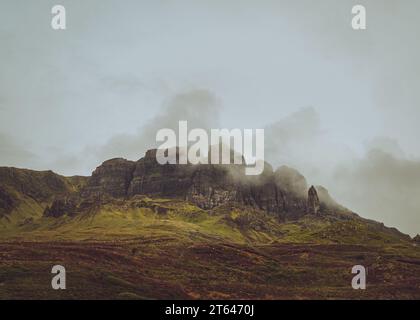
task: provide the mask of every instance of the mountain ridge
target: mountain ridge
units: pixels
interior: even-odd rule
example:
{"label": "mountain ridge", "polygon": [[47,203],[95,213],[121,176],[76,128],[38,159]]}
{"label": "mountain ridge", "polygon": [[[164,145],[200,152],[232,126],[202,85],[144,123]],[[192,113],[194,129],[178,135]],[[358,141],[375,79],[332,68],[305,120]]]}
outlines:
{"label": "mountain ridge", "polygon": [[[308,208],[308,186],[305,178],[295,170],[284,166],[273,171],[270,165],[266,164],[264,173],[259,176],[245,176],[243,165],[214,165],[210,164],[186,165],[159,165],[155,159],[156,150],[149,150],[144,157],[137,161],[132,161],[121,158],[116,158],[105,161],[94,170],[86,185],[82,188],[77,196],[83,199],[108,196],[116,198],[130,198],[137,195],[159,196],[182,199],[193,203],[203,209],[212,209],[217,206],[232,202],[248,205],[278,215],[279,219],[297,218],[314,209]],[[310,204],[320,207],[320,211],[337,210],[344,212],[350,212],[332,199],[324,187],[312,188],[312,199],[316,199],[317,204]],[[319,200],[317,192],[319,189],[321,198]]]}
{"label": "mountain ridge", "polygon": [[[30,213],[18,215],[16,224],[20,225],[30,223],[35,219],[43,217],[51,217],[74,216],[98,212],[103,207],[118,200],[126,201],[141,196],[156,198],[178,199],[192,204],[203,210],[210,211],[222,206],[241,207],[266,213],[281,223],[300,219],[307,215],[318,217],[332,217],[337,220],[346,220],[359,219],[365,223],[372,224],[404,239],[409,237],[396,229],[386,227],[381,223],[363,218],[339,204],[329,195],[328,190],[321,186],[309,186],[304,176],[294,169],[286,166],[281,166],[274,171],[267,162],[264,171],[260,176],[244,176],[244,165],[213,165],[209,164],[165,165],[158,164],[155,157],[156,149],[151,149],[146,152],[144,157],[136,161],[127,160],[123,158],[113,158],[105,161],[95,169],[90,177],[77,176],[67,177],[56,174],[50,170],[38,171],[8,167],[0,167],[0,221],[10,221],[11,213],[22,211]],[[154,210],[166,211],[157,205],[153,205]],[[141,205],[147,205],[141,200]]]}

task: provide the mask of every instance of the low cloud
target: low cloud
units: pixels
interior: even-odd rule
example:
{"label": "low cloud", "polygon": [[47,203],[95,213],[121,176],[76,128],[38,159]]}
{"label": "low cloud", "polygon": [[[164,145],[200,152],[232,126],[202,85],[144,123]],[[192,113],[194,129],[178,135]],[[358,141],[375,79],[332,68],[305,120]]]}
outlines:
{"label": "low cloud", "polygon": [[265,142],[266,160],[273,165],[274,168],[284,165],[290,166],[295,168],[305,175],[309,182],[316,184],[327,184],[331,181],[327,178],[331,169],[338,163],[346,162],[355,156],[354,151],[343,143],[337,142],[329,132],[323,129],[320,116],[317,110],[312,107],[305,107],[265,127]]}
{"label": "low cloud", "polygon": [[390,226],[395,226],[405,232],[409,232],[412,236],[420,232],[420,160],[401,158],[389,151],[385,151],[376,147],[367,151],[365,156],[349,165],[339,165],[334,172],[332,183],[334,190],[340,200],[363,216],[381,221]]}
{"label": "low cloud", "polygon": [[265,128],[266,144],[265,142],[266,160],[275,165],[292,164],[297,165],[299,161],[298,158],[302,158],[299,149],[302,145],[308,146],[315,143],[321,133],[319,116],[315,109],[311,107],[307,107],[299,110],[280,120],[269,125]]}
{"label": "low cloud", "polygon": [[98,159],[107,159],[115,157],[123,157],[134,160],[141,158],[148,149],[159,147],[156,141],[156,134],[160,129],[167,128],[178,131],[178,123],[182,120],[187,120],[189,129],[200,128],[207,130],[218,127],[219,120],[220,104],[217,97],[211,92],[206,90],[193,90],[188,92],[176,95],[165,104],[160,112],[147,124],[139,129],[136,134],[122,134],[114,136],[104,145],[98,148],[95,153]]}

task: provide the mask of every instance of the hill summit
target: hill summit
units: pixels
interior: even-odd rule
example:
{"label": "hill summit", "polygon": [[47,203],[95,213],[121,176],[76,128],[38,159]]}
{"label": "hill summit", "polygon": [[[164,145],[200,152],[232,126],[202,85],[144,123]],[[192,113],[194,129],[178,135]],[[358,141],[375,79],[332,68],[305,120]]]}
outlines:
{"label": "hill summit", "polygon": [[83,187],[76,191],[58,195],[54,202],[45,209],[45,216],[51,216],[74,215],[92,208],[109,198],[124,199],[130,199],[138,195],[145,195],[151,197],[175,198],[187,201],[202,209],[209,210],[225,205],[242,205],[264,211],[281,221],[299,218],[307,214],[316,214],[320,215],[330,213],[351,214],[351,212],[336,203],[329,195],[325,188],[313,186],[309,188],[305,178],[298,172],[291,168],[283,166],[274,171],[270,165],[266,163],[264,172],[258,176],[246,176],[244,170],[245,166],[232,164],[228,165],[199,164],[193,165],[168,164],[164,165],[158,164],[156,160],[156,149],[145,152],[145,156],[136,162],[118,158],[105,161],[94,171]]}

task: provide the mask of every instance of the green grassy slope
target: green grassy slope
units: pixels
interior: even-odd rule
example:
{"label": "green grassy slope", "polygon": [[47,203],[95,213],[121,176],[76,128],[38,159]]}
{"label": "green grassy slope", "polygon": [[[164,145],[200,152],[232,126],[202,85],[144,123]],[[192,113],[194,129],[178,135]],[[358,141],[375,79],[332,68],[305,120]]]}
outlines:
{"label": "green grassy slope", "polygon": [[196,236],[211,237],[224,241],[253,244],[288,243],[347,244],[363,244],[377,246],[412,245],[411,239],[407,236],[376,223],[358,217],[344,218],[331,215],[319,216],[307,215],[301,219],[295,221],[281,222],[274,216],[248,207],[234,206],[223,206],[207,211],[185,201],[170,199],[153,199],[145,197],[138,197],[131,200],[116,200],[110,201],[95,212],[72,217],[66,216],[55,218],[42,217],[19,224],[10,233],[2,232],[0,236],[4,238],[17,237],[27,239],[32,239],[53,237],[57,240],[78,240],[99,239],[108,240],[117,237],[135,237],[143,233],[154,232],[158,234],[175,234],[186,239],[192,239]]}
{"label": "green grassy slope", "polygon": [[[408,238],[379,224],[362,219],[331,216],[319,217],[308,215],[299,220],[280,223],[275,217],[244,207],[220,207],[208,212],[184,201],[169,199],[156,199],[138,197],[131,200],[113,200],[99,208],[97,212],[71,217],[50,218],[42,217],[21,223],[0,232],[0,299],[21,298],[60,299],[64,298],[77,299],[169,299],[176,298],[195,299],[199,298],[216,299],[303,299],[326,298],[331,299],[420,298],[420,249]],[[356,291],[351,288],[351,266],[362,263],[369,269],[368,290]],[[51,267],[56,264],[64,265],[68,273],[68,290],[56,292],[50,288]]]}

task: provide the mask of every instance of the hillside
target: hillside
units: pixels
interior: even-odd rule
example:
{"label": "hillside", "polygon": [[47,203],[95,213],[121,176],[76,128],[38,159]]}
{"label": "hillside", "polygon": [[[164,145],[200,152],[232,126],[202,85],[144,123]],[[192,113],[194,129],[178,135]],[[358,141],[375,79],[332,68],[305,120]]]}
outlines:
{"label": "hillside", "polygon": [[[0,298],[188,298],[228,299],[233,298],[275,299],[352,298],[358,299],[381,298],[420,298],[420,248],[417,241],[393,228],[389,228],[380,223],[365,219],[336,203],[322,186],[310,187],[303,176],[293,169],[284,166],[274,171],[268,164],[260,177],[245,177],[242,166],[224,165],[160,165],[155,162],[154,150],[149,150],[143,158],[136,162],[117,158],[106,161],[95,170],[91,177],[63,177],[50,172],[40,172],[11,168],[0,168]],[[50,275],[47,271],[52,263],[65,265],[72,280],[70,288],[62,292],[49,291]],[[369,269],[368,289],[362,292],[351,289],[351,267],[357,264],[365,265]]]}
{"label": "hillside", "polygon": [[88,178],[82,177],[65,177],[58,175],[51,171],[37,171],[7,167],[0,167],[0,228],[10,225],[14,225],[41,217],[47,205],[51,204],[56,197],[62,196],[73,192],[77,192],[86,182]]}

